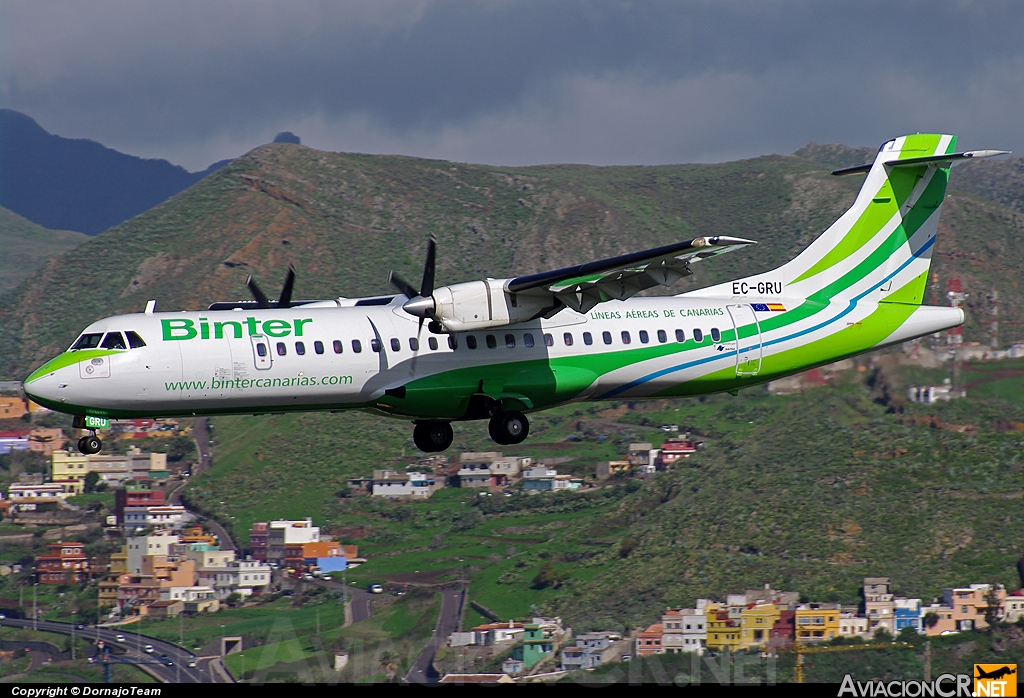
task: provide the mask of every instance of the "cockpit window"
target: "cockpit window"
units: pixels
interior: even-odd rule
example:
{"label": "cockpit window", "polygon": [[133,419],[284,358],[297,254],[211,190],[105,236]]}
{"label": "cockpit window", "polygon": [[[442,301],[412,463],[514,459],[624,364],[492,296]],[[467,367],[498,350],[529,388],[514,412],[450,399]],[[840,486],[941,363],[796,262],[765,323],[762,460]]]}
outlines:
{"label": "cockpit window", "polygon": [[120,332],[108,332],[102,343],[101,347],[105,349],[127,349],[124,339]]}
{"label": "cockpit window", "polygon": [[134,349],[144,347],[147,345],[140,336],[134,331],[126,331],[126,336],[130,347]]}
{"label": "cockpit window", "polygon": [[96,348],[100,343],[102,337],[102,333],[89,333],[87,334],[83,334],[71,348],[71,350],[79,350]]}

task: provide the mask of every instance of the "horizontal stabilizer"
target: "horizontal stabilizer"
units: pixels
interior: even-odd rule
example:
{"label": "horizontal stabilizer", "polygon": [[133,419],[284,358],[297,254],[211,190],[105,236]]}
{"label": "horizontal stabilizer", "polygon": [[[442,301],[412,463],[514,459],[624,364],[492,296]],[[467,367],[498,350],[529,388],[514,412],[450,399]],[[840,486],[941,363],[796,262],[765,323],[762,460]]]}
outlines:
{"label": "horizontal stabilizer", "polygon": [[[885,161],[884,165],[891,167],[908,167],[929,164],[951,163],[960,160],[991,157],[1008,154],[1013,151],[993,150],[979,150],[956,153]],[[868,173],[873,165],[872,163],[835,170],[830,173],[837,176]]]}

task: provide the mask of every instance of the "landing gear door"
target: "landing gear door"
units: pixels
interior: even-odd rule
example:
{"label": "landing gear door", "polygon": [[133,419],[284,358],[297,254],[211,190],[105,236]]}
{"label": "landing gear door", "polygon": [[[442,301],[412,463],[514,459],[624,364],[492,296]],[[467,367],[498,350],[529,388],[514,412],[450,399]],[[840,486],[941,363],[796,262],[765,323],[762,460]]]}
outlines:
{"label": "landing gear door", "polygon": [[269,370],[272,366],[272,360],[270,344],[266,337],[262,335],[252,335],[251,338],[252,349],[254,358],[254,365],[257,370]]}
{"label": "landing gear door", "polygon": [[749,303],[740,305],[728,305],[727,309],[730,315],[736,335],[736,375],[755,375],[759,373],[761,367],[762,351],[762,343],[760,327],[755,313]]}

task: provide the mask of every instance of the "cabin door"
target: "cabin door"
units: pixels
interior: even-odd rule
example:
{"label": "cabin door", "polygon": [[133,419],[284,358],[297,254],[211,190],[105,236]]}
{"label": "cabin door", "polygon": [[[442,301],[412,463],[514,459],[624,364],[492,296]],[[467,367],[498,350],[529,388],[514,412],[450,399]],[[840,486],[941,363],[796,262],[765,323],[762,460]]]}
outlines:
{"label": "cabin door", "polygon": [[755,375],[759,373],[761,367],[762,351],[762,343],[760,327],[755,313],[749,303],[740,305],[728,305],[727,309],[732,321],[736,338],[736,375]]}

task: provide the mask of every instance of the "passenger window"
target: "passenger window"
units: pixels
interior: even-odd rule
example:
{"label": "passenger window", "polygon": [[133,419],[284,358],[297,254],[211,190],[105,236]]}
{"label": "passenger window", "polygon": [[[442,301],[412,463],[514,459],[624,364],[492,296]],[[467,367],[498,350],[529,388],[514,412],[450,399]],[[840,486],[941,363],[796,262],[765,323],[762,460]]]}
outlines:
{"label": "passenger window", "polygon": [[101,346],[105,349],[126,349],[127,347],[120,332],[111,332],[106,335]]}
{"label": "passenger window", "polygon": [[523,339],[525,347],[532,348],[535,344],[534,336],[530,333],[525,333]]}
{"label": "passenger window", "polygon": [[693,337],[695,342],[700,343],[703,341],[703,332],[699,329],[693,329]]}
{"label": "passenger window", "polygon": [[147,346],[142,339],[136,332],[132,331],[126,331],[126,336],[130,347],[134,349],[135,348],[139,348]]}
{"label": "passenger window", "polygon": [[419,342],[417,338],[409,338],[409,346],[411,351],[419,351]]}
{"label": "passenger window", "polygon": [[563,338],[565,346],[573,346],[573,337],[571,333],[567,332],[563,334]]}
{"label": "passenger window", "polygon": [[659,329],[657,332],[657,336],[659,343],[667,343],[667,333],[663,330]]}
{"label": "passenger window", "polygon": [[467,335],[466,340],[466,345],[468,349],[473,350],[477,349],[477,338],[473,335]]}
{"label": "passenger window", "polygon": [[609,345],[612,343],[612,336],[609,331],[605,331],[601,333],[604,344]]}
{"label": "passenger window", "polygon": [[[334,340],[332,344],[333,350],[335,354],[341,354],[343,351],[343,343],[339,340]],[[353,349],[355,349],[355,341],[353,344]]]}
{"label": "passenger window", "polygon": [[258,356],[261,357],[267,357],[267,346],[262,343],[257,343],[256,347]]}
{"label": "passenger window", "polygon": [[[322,341],[318,340],[314,342],[314,349],[316,354],[320,355],[324,354],[325,349]],[[340,346],[340,342],[336,343],[341,347]]]}
{"label": "passenger window", "polygon": [[553,340],[553,336],[548,333],[543,334],[544,345],[547,347],[552,347],[554,343]]}
{"label": "passenger window", "polygon": [[354,353],[361,353],[362,349],[360,340],[354,339],[352,342],[352,348]]}
{"label": "passenger window", "polygon": [[286,346],[284,342],[279,342],[276,344],[277,354],[280,356],[286,356]]}
{"label": "passenger window", "polygon": [[85,334],[80,337],[76,343],[72,346],[71,350],[91,349],[97,347],[100,343],[102,337],[103,337],[102,333],[97,333],[93,334]]}
{"label": "passenger window", "polygon": [[495,336],[488,334],[485,339],[487,347],[490,349],[496,348],[497,344]]}
{"label": "passenger window", "polygon": [[713,342],[717,343],[721,341],[721,334],[719,328],[711,328],[711,337]]}
{"label": "passenger window", "polygon": [[680,329],[676,329],[675,332],[676,341],[681,343],[685,341],[685,335],[684,331]]}
{"label": "passenger window", "polygon": [[593,339],[592,334],[588,332],[583,332],[583,340],[585,345],[589,346],[593,344]]}
{"label": "passenger window", "polygon": [[512,334],[505,334],[505,344],[507,348],[511,349],[515,348],[516,344],[515,336]]}
{"label": "passenger window", "polygon": [[458,341],[456,335],[448,335],[448,344],[450,349],[454,351],[458,348]]}
{"label": "passenger window", "polygon": [[305,347],[303,342],[296,342],[295,345],[296,354],[301,356],[305,354]]}
{"label": "passenger window", "polygon": [[622,331],[621,334],[622,343],[626,345],[630,344],[631,340],[629,331]]}
{"label": "passenger window", "polygon": [[639,336],[641,343],[645,344],[649,343],[649,335],[646,330],[642,330],[639,332]]}
{"label": "passenger window", "polygon": [[370,346],[372,351],[378,353],[381,351],[381,345],[378,339],[372,338],[370,341]]}
{"label": "passenger window", "polygon": [[428,337],[428,343],[429,349],[433,351],[438,349],[438,340],[434,337]]}
{"label": "passenger window", "polygon": [[392,351],[400,351],[401,347],[400,341],[396,338],[391,338],[390,343]]}

